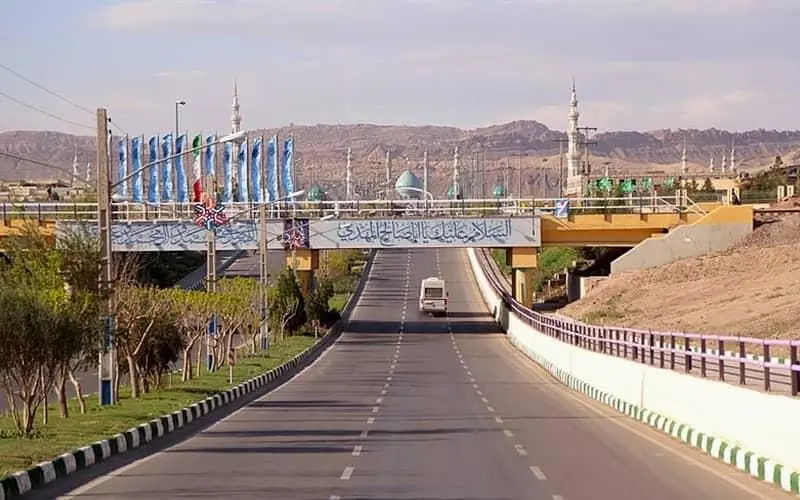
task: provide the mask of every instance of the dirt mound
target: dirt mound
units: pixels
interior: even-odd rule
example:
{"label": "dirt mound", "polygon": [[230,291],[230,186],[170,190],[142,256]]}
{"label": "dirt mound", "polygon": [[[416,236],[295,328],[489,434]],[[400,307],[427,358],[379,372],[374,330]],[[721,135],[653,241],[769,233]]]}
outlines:
{"label": "dirt mound", "polygon": [[775,221],[762,226],[734,248],[712,255],[681,260],[665,266],[615,275],[596,287],[583,299],[564,308],[562,313],[591,323],[645,328],[666,331],[730,334],[769,338],[800,338],[797,303],[800,296],[800,214],[779,216]]}

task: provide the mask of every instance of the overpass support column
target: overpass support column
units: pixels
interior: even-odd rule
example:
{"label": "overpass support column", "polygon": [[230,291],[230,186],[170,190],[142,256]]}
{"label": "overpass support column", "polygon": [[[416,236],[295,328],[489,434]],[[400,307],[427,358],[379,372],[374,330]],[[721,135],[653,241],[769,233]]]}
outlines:
{"label": "overpass support column", "polygon": [[304,294],[308,294],[313,290],[314,276],[314,272],[319,266],[319,251],[311,249],[297,249],[286,254],[287,265],[295,270],[299,285]]}
{"label": "overpass support column", "polygon": [[534,280],[538,263],[538,258],[539,248],[525,247],[523,248],[512,248],[507,250],[507,264],[512,268],[511,279],[511,284],[513,296],[517,301],[527,307],[532,307],[536,293]]}

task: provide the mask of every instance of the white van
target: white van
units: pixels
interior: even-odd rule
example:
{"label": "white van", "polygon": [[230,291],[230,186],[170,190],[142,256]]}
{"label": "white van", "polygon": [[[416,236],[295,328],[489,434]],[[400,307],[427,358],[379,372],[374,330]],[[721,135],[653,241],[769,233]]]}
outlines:
{"label": "white van", "polygon": [[436,314],[447,315],[447,311],[448,293],[446,289],[445,281],[436,277],[429,277],[422,280],[421,285],[419,301],[419,311],[425,313],[430,313],[435,316]]}

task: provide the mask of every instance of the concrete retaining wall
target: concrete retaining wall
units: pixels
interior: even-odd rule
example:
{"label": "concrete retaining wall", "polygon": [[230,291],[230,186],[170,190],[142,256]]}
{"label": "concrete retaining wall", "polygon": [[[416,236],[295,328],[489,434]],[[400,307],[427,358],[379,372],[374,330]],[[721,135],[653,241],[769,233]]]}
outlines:
{"label": "concrete retaining wall", "polygon": [[565,383],[686,442],[721,460],[732,464],[766,481],[774,482],[788,491],[800,492],[800,436],[800,400],[784,396],[764,393],[634,362],[586,350],[564,343],[537,331],[515,313],[510,313],[483,273],[474,250],[468,249],[469,260],[484,301],[497,320],[504,326],[511,342]]}
{"label": "concrete retaining wall", "polygon": [[752,216],[752,208],[747,206],[721,206],[692,224],[679,226],[665,235],[647,239],[611,263],[611,274],[630,270],[654,267],[667,264],[680,259],[708,254],[729,248],[753,232]]}

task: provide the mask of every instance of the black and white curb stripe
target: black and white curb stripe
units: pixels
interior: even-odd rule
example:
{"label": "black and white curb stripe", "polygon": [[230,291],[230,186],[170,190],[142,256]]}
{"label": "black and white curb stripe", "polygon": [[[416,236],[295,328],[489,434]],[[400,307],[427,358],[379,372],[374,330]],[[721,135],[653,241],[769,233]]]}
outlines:
{"label": "black and white curb stripe", "polygon": [[313,345],[284,364],[270,371],[246,381],[228,390],[218,393],[190,406],[155,419],[109,438],[41,463],[27,470],[6,476],[0,480],[0,500],[17,498],[39,487],[105,460],[111,457],[139,447],[183,427],[189,423],[269,384],[274,388],[291,378],[312,362],[339,337],[357,300],[361,293],[371,270],[374,253],[370,257],[354,292],[350,295],[342,312],[341,320]]}
{"label": "black and white curb stripe", "polygon": [[649,426],[678,439],[688,445],[698,449],[716,459],[733,466],[763,481],[774,484],[786,491],[800,495],[800,473],[759,455],[733,445],[721,439],[699,431],[691,427],[630,403],[598,389],[556,366],[536,352],[523,344],[517,336],[509,331],[508,338],[516,347],[565,385]]}

